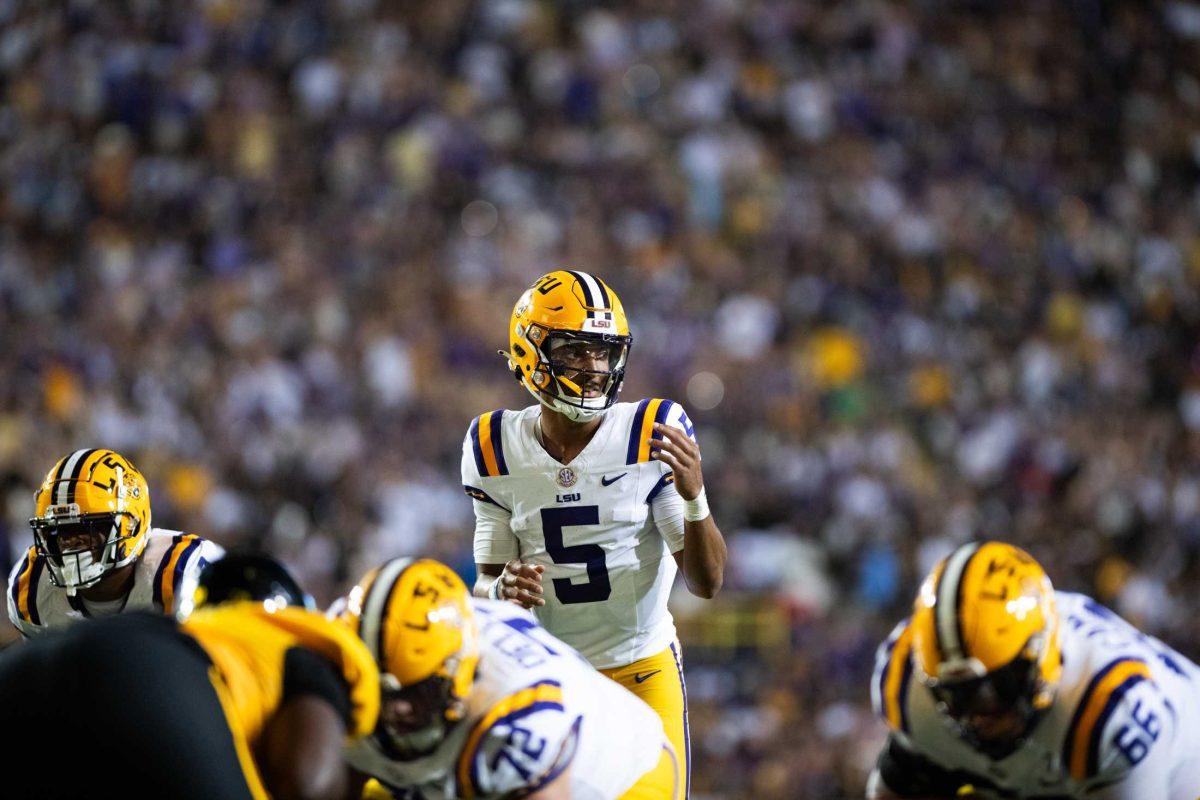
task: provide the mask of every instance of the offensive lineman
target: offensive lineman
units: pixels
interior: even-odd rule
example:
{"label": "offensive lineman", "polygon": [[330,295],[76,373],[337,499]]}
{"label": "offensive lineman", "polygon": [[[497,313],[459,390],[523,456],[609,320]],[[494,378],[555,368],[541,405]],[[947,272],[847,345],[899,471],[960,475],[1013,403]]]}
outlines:
{"label": "offensive lineman", "polygon": [[131,461],[109,449],[79,449],[56,462],[35,494],[35,511],[30,523],[35,541],[9,575],[8,610],[11,622],[26,639],[86,618],[137,610],[156,610],[170,615],[182,585],[193,585],[203,565],[220,557],[223,551],[218,545],[194,535],[151,527],[151,508],[148,483]]}
{"label": "offensive lineman", "polygon": [[632,338],[621,302],[604,282],[585,272],[561,270],[542,275],[518,300],[510,320],[507,364],[519,383],[539,401],[518,412],[496,410],[472,421],[463,446],[462,481],[476,513],[474,550],[478,573],[474,595],[514,601],[533,611],[545,629],[582,653],[593,665],[643,699],[660,715],[670,740],[685,759],[685,776],[690,776],[686,699],[679,647],[667,601],[678,565],[692,594],[711,599],[722,585],[727,545],[708,509],[692,424],[682,407],[668,400],[646,399],[636,403],[617,403]]}
{"label": "offensive lineman", "polygon": [[520,797],[541,800],[680,800],[684,786],[675,754],[655,713],[625,689],[597,673],[574,650],[545,632],[528,613],[513,604],[471,597],[465,584],[451,569],[435,560],[399,558],[369,572],[333,612],[362,638],[378,663],[382,693],[379,722],[373,734],[350,745],[346,758],[355,769],[379,782],[367,784],[366,797],[443,798]]}
{"label": "offensive lineman", "polygon": [[873,704],[892,730],[867,789],[867,798],[1085,798],[1102,800],[1196,800],[1200,788],[1200,668],[1086,596],[1054,590],[1040,566],[1024,551],[1001,542],[965,544],[937,565],[921,586],[911,619],[900,624],[878,651],[872,687]]}

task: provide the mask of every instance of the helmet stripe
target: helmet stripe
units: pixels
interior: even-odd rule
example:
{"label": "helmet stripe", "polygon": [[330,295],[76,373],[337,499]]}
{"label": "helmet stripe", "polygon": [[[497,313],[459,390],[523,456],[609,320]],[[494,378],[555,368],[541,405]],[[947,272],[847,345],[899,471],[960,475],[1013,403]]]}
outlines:
{"label": "helmet stripe", "polygon": [[76,489],[79,482],[89,461],[92,460],[94,455],[98,453],[102,455],[106,451],[93,449],[88,451],[77,463],[67,485],[67,503],[75,502],[76,498]]}
{"label": "helmet stripe", "polygon": [[389,562],[382,567],[369,589],[363,603],[362,620],[360,634],[361,638],[368,648],[377,664],[382,665],[383,660],[386,614],[392,592],[404,571],[415,561],[411,558],[397,558]]}
{"label": "helmet stripe", "polygon": [[68,462],[73,454],[64,457],[57,463],[57,467],[54,471],[54,475],[50,480],[50,484],[52,488],[52,493],[56,490],[58,481],[61,480],[64,471]]}
{"label": "helmet stripe", "polygon": [[584,272],[570,271],[570,274],[575,277],[583,289],[588,307],[587,316],[595,319],[597,310],[608,307],[602,304],[602,299],[601,290],[595,278]]}
{"label": "helmet stripe", "polygon": [[89,449],[80,449],[71,454],[63,463],[55,479],[56,505],[68,504],[69,482],[72,478],[63,477],[69,475],[77,475],[77,469],[81,461],[95,450]]}
{"label": "helmet stripe", "polygon": [[[605,284],[602,280],[595,278],[595,281],[598,287],[602,308],[611,310],[612,305],[608,290]],[[611,318],[611,311],[608,311],[607,313]]]}
{"label": "helmet stripe", "polygon": [[968,563],[981,546],[977,543],[970,543],[959,548],[949,556],[939,581],[936,604],[936,638],[944,661],[953,661],[961,659],[965,656],[961,626],[961,610],[962,584]]}

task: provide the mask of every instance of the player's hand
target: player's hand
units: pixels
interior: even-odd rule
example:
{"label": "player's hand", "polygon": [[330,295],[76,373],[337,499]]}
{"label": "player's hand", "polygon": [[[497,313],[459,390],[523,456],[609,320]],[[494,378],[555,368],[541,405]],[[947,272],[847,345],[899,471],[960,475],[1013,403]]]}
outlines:
{"label": "player's hand", "polygon": [[545,606],[541,581],[545,566],[524,563],[517,558],[506,563],[499,579],[500,583],[498,592],[501,599],[511,601],[527,609],[537,606]]}
{"label": "player's hand", "polygon": [[662,423],[657,423],[652,427],[663,439],[650,439],[651,457],[659,459],[674,472],[676,490],[685,501],[695,500],[704,487],[699,447],[692,439],[679,429]]}

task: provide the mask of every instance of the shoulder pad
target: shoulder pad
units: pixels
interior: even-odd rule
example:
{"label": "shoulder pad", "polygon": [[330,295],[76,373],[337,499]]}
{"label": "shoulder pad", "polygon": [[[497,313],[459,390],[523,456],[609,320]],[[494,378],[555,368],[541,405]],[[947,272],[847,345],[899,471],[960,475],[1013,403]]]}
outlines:
{"label": "shoulder pad", "polygon": [[464,476],[466,473],[467,454],[469,450],[477,474],[481,477],[496,477],[509,474],[505,460],[502,429],[505,410],[499,409],[481,415],[475,418],[470,425],[464,444]]}
{"label": "shoulder pad", "polygon": [[1157,690],[1148,665],[1142,659],[1125,657],[1111,660],[1095,673],[1080,697],[1064,741],[1063,760],[1072,778],[1078,781],[1088,781],[1104,773],[1127,770],[1142,760],[1158,738],[1164,722],[1163,715],[1174,715],[1174,711]]}
{"label": "shoulder pad", "polygon": [[553,780],[567,768],[576,753],[582,717],[569,718],[563,707],[561,684],[547,680],[532,685],[505,698],[491,708],[469,733],[459,758],[455,775],[460,798],[504,796],[518,791],[521,796],[533,792]]}
{"label": "shoulder pad", "polygon": [[875,711],[892,729],[908,734],[910,730],[907,708],[906,697],[912,676],[912,636],[911,627],[907,619],[895,627],[889,637],[877,650],[875,666],[871,689],[872,701]]}
{"label": "shoulder pad", "polygon": [[194,559],[206,541],[193,534],[177,533],[161,557],[153,578],[153,600],[155,605],[165,611],[170,612],[174,610],[176,598],[185,575],[191,569],[198,569],[198,562]]}
{"label": "shoulder pad", "polygon": [[17,562],[9,576],[9,587],[8,606],[10,621],[24,634],[28,635],[30,631],[43,626],[37,605],[37,597],[39,584],[44,568],[44,559],[37,554],[36,547],[31,546],[22,559]]}
{"label": "shoulder pad", "polygon": [[682,430],[694,439],[694,428],[682,406],[670,400],[656,398],[642,400],[637,405],[632,417],[627,448],[627,465],[649,461],[651,452],[648,440],[663,438],[652,429],[655,423],[672,425]]}

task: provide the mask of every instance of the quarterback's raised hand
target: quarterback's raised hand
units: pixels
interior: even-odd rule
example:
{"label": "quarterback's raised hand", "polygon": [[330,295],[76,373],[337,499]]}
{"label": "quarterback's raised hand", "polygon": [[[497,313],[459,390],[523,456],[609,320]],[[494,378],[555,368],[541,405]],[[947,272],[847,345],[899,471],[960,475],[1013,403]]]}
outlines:
{"label": "quarterback's raised hand", "polygon": [[699,447],[687,434],[675,427],[657,422],[653,427],[655,432],[661,435],[662,439],[651,439],[649,443],[652,450],[652,456],[667,465],[674,474],[676,491],[686,501],[695,500],[704,488]]}
{"label": "quarterback's raised hand", "polygon": [[545,606],[541,581],[545,566],[525,563],[518,559],[514,559],[507,562],[497,581],[496,590],[497,599],[512,601],[527,609],[537,606]]}

